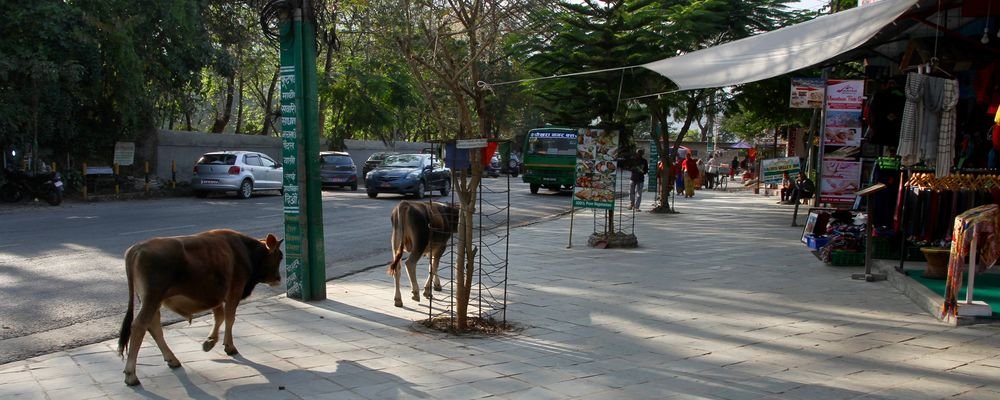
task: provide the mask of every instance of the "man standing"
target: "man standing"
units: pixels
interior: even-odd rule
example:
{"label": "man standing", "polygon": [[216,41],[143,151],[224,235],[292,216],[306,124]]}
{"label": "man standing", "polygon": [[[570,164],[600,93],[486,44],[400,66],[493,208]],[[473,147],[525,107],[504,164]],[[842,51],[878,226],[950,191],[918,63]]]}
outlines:
{"label": "man standing", "polygon": [[641,199],[644,188],[644,181],[645,177],[648,172],[648,162],[644,157],[644,149],[638,149],[636,153],[636,157],[633,161],[631,171],[631,181],[629,203],[629,209],[637,211],[641,211],[640,208]]}
{"label": "man standing", "polygon": [[718,159],[713,155],[709,157],[706,174],[707,186],[709,189],[713,189],[717,183],[717,178],[719,170],[720,163]]}

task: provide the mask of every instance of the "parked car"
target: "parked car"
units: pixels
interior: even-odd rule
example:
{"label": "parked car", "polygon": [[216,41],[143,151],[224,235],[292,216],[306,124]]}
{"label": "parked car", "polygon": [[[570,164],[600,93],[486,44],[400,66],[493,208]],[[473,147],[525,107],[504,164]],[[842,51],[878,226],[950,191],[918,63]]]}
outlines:
{"label": "parked car", "polygon": [[237,197],[247,199],[256,191],[275,190],[283,193],[282,181],[283,177],[283,170],[281,165],[263,153],[248,151],[221,151],[207,153],[201,156],[193,168],[193,175],[191,185],[196,196],[202,198],[213,192],[236,192]]}
{"label": "parked car", "polygon": [[347,152],[328,151],[326,152],[321,152],[319,157],[321,181],[323,187],[349,187],[355,192],[358,188],[358,179],[357,168],[353,160]]}
{"label": "parked car", "polygon": [[369,172],[366,176],[366,188],[368,197],[375,198],[380,193],[388,193],[411,194],[417,198],[422,198],[427,191],[439,190],[442,196],[446,196],[450,193],[451,185],[451,170],[443,165],[439,158],[429,154],[397,154],[386,157],[379,167]]}
{"label": "parked car", "polygon": [[502,167],[502,155],[496,152],[492,157],[491,162],[486,171],[486,175],[492,177],[497,177],[501,174],[509,174],[514,177],[517,177],[520,171],[520,161],[517,155],[513,153],[510,154],[510,159],[506,168]]}
{"label": "parked car", "polygon": [[378,167],[387,156],[397,154],[399,153],[390,151],[388,152],[377,152],[372,154],[366,161],[363,167],[362,175],[367,176],[368,172]]}

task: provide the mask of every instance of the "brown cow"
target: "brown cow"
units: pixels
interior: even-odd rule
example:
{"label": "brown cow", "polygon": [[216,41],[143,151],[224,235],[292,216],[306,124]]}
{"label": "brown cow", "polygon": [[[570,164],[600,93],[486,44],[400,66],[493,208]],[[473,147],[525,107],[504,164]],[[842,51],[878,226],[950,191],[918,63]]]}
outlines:
{"label": "brown cow", "polygon": [[[172,368],[180,367],[180,363],[164,341],[159,308],[164,305],[190,322],[194,314],[212,309],[215,325],[202,347],[207,353],[217,342],[219,328],[224,318],[226,324],[224,342],[226,354],[233,355],[239,353],[233,343],[232,332],[236,309],[240,301],[249,296],[257,283],[266,283],[274,286],[280,283],[280,266],[283,255],[280,249],[281,242],[271,233],[262,241],[231,230],[212,230],[195,235],[155,238],[133,245],[126,251],[125,256],[129,295],[128,308],[121,327],[118,352],[121,357],[128,349],[128,356],[125,368],[125,383],[130,386],[140,384],[136,372],[136,361],[146,330],[150,332],[168,365]],[[134,302],[138,295],[141,306],[133,322]]]}
{"label": "brown cow", "polygon": [[394,277],[395,285],[394,306],[403,307],[400,290],[399,265],[404,251],[411,253],[405,263],[412,290],[412,300],[419,302],[420,298],[416,283],[416,265],[422,255],[429,254],[429,274],[424,289],[424,297],[432,299],[431,285],[433,280],[435,290],[441,291],[440,280],[437,273],[438,264],[452,234],[457,231],[459,208],[454,205],[435,202],[409,201],[403,200],[392,210],[391,219],[393,229],[391,242],[394,254],[393,260],[388,267],[388,274]]}

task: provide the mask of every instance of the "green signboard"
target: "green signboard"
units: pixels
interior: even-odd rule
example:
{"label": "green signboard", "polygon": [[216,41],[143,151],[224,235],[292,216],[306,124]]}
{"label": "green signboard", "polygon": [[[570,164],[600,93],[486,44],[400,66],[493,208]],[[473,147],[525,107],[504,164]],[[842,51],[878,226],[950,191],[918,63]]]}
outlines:
{"label": "green signboard", "polygon": [[281,105],[282,156],[283,174],[283,207],[285,223],[285,241],[286,289],[287,297],[302,300],[316,300],[325,299],[325,262],[319,170],[318,110],[315,63],[315,32],[311,22],[301,20],[301,10],[295,10],[293,20],[284,19],[279,25],[280,35],[280,57],[281,65],[279,70]]}

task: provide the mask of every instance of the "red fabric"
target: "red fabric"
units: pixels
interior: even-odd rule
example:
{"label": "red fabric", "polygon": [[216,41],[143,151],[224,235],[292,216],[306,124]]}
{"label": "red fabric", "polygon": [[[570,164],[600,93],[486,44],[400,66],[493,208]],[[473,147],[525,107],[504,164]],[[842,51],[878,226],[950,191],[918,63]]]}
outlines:
{"label": "red fabric", "polygon": [[993,149],[1000,152],[1000,125],[994,125],[992,128],[991,137]]}
{"label": "red fabric", "polygon": [[683,168],[687,173],[687,174],[691,179],[695,179],[699,177],[699,172],[697,167],[696,160],[690,158],[686,158],[683,162]]}
{"label": "red fabric", "polygon": [[482,163],[484,167],[490,165],[493,155],[496,151],[498,146],[498,142],[489,141],[486,147],[482,149]]}

